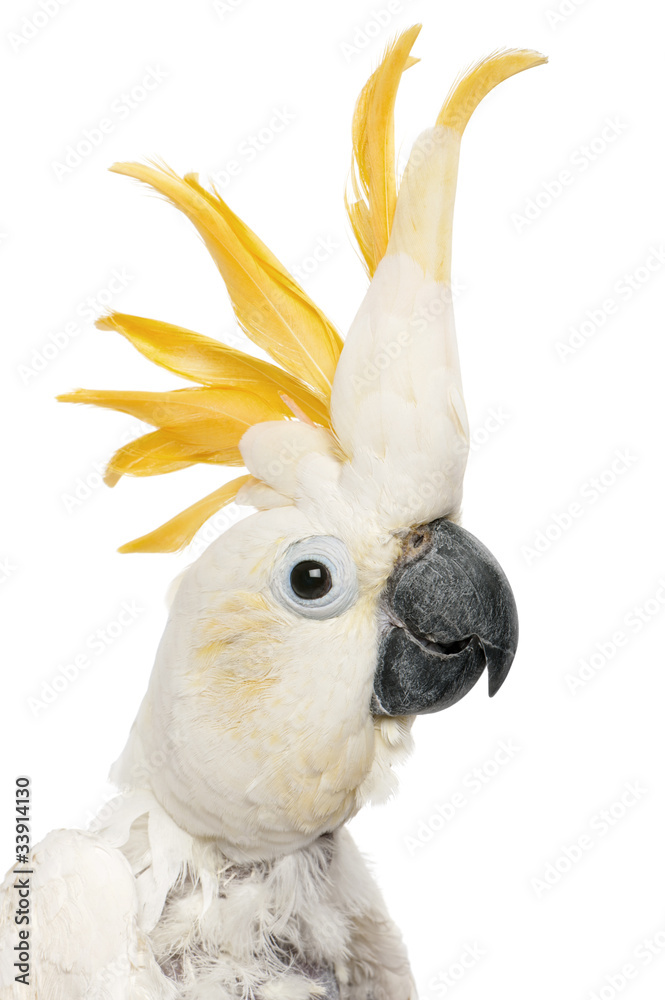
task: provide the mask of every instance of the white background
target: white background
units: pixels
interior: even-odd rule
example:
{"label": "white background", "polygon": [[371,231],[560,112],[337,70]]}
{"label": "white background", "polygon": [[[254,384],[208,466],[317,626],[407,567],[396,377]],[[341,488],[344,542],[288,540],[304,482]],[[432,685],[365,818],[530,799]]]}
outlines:
{"label": "white background", "polygon": [[[43,24],[38,2],[10,0],[2,9],[3,138],[0,260],[4,284],[2,598],[4,644],[0,831],[7,863],[12,857],[12,789],[17,772],[33,776],[35,839],[57,826],[82,825],[108,794],[104,775],[121,748],[145,687],[165,618],[164,589],[193,556],[116,555],[116,546],[160,523],[223,481],[227,473],[210,467],[103,488],[97,469],[139,427],[127,416],[56,404],[53,395],[77,386],[166,390],[178,381],[144,361],[122,338],[94,330],[84,300],[101,312],[114,269],[130,276],[110,305],[239,343],[224,286],[188,221],[133,182],[105,171],[114,160],[160,155],[177,170],[217,174],[221,193],[288,266],[302,267],[322,239],[336,246],[305,279],[306,289],[345,332],[367,286],[345,220],[342,195],[350,160],[350,124],[355,97],[395,31],[419,20],[425,25],[413,51],[423,59],[404,79],[396,119],[403,158],[417,132],[432,122],[457,71],[498,46],[532,46],[550,55],[550,64],[510,79],[482,103],[464,137],[456,217],[454,273],[461,289],[456,308],[466,396],[475,441],[466,479],[464,524],[496,553],[514,586],[521,618],[521,644],[510,678],[496,699],[488,700],[484,681],[454,709],[417,721],[415,754],[402,773],[400,795],[388,806],[367,811],[351,823],[408,942],[419,990],[429,1000],[452,993],[461,1000],[660,997],[665,979],[663,712],[663,618],[665,551],[662,529],[663,349],[663,140],[662,29],[649,0],[563,0],[559,15],[553,0],[399,0],[377,26],[388,3],[241,0],[216,6],[209,0],[70,0]],[[35,713],[29,703],[81,651],[91,663],[53,703]],[[115,622],[123,602],[135,602],[137,618],[100,655],[92,651],[90,636]],[[56,165],[106,116],[113,128],[92,152],[64,174]],[[250,160],[246,142],[268,125],[276,110],[293,119]],[[124,100],[151,70],[165,79],[131,109]],[[484,953],[461,975],[457,961],[470,945]],[[561,853],[586,835],[588,848],[574,864]],[[230,159],[240,162],[240,173],[225,186],[222,173]],[[501,741],[518,748],[510,759],[494,762]],[[570,683],[594,655],[591,680]],[[628,962],[635,975],[627,981],[615,975]],[[561,355],[575,328],[578,347]],[[649,939],[662,954],[647,961]],[[482,787],[468,776],[480,767]]]}

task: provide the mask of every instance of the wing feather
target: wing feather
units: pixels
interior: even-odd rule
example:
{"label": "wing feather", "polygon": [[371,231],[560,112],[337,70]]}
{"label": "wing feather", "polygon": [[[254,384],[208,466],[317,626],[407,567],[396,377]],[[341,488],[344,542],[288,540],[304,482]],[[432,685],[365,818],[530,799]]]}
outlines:
{"label": "wing feather", "polygon": [[172,986],[157,966],[149,946],[138,925],[138,900],[134,878],[127,860],[99,836],[75,830],[58,830],[49,834],[33,851],[31,885],[32,918],[30,926],[31,967],[29,987],[15,982],[12,951],[17,939],[17,928],[13,921],[15,873],[9,872],[0,890],[0,996],[1,1000],[108,1000],[126,1000],[130,996],[169,1000],[176,995]]}

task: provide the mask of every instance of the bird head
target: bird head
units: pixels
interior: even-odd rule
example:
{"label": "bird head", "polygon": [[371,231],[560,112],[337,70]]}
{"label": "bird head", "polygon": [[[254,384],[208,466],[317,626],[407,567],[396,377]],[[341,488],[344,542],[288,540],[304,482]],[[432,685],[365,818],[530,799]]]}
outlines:
{"label": "bird head", "polygon": [[[119,451],[108,464],[107,479],[170,472],[198,461],[245,465],[247,472],[151,533],[123,547],[124,551],[166,551],[181,548],[216,510],[233,499],[256,510],[217,538],[180,579],[145,699],[113,776],[120,785],[136,786],[139,773],[176,822],[190,834],[218,840],[231,858],[266,858],[297,848],[348,820],[364,802],[384,797],[392,788],[393,765],[408,749],[414,716],[447,708],[464,696],[487,670],[490,696],[503,684],[515,654],[518,632],[515,602],[504,572],[485,546],[458,524],[469,437],[454,326],[450,273],[452,218],[461,135],[474,108],[498,82],[545,59],[525,49],[500,52],[470,68],[448,95],[434,126],[418,136],[398,188],[395,173],[392,118],[397,87],[419,29],[415,26],[398,37],[360,95],[354,119],[354,160],[349,215],[371,281],[345,341],[254,233],[193,175],[180,178],[162,165],[122,164],[112,168],[151,184],[193,220],[222,274],[242,328],[279,366],[240,353],[191,331],[138,317],[110,314],[99,325],[119,331],[150,359],[198,385],[161,394],[78,390],[61,398],[123,409],[157,428]],[[158,768],[150,764],[165,746],[170,749]]]}

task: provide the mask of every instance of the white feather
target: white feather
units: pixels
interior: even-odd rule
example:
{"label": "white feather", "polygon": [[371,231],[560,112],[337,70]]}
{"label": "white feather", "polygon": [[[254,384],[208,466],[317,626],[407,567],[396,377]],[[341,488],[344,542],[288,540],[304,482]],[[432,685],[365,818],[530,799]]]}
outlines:
{"label": "white feather", "polygon": [[18,941],[18,928],[12,920],[17,899],[13,885],[17,876],[10,871],[0,889],[0,999],[5,1000],[128,1000],[169,1000],[177,994],[159,970],[146,937],[139,927],[139,908],[135,879],[126,858],[98,835],[72,830],[53,831],[34,849],[32,859],[30,936],[32,955],[29,987],[16,982],[13,950]]}

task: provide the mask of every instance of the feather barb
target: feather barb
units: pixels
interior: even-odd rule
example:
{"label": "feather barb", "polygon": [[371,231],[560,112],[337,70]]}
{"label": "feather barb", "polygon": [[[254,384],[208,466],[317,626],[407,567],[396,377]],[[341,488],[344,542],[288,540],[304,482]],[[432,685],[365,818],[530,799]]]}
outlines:
{"label": "feather barb", "polygon": [[152,392],[100,390],[79,390],[59,396],[59,401],[91,404],[124,412],[167,432],[170,439],[214,456],[214,461],[230,464],[242,464],[238,444],[245,431],[256,423],[282,419],[290,414],[288,407],[280,399],[276,404],[254,393],[239,389],[192,388],[160,393]]}
{"label": "feather barb", "polygon": [[360,94],[355,109],[352,132],[353,146],[353,158],[351,178],[352,192],[355,199],[351,204],[346,198],[347,212],[368,272],[371,278],[385,253],[389,238],[396,205],[396,188],[394,134],[394,108],[398,88],[403,72],[418,61],[409,54],[422,26],[416,25],[400,34],[388,48],[380,65],[370,77]]}
{"label": "feather barb", "polygon": [[156,430],[140,437],[119,448],[109,461],[104,476],[104,482],[109,486],[114,486],[124,474],[140,477],[164,474],[188,467],[198,462],[219,462],[218,453],[208,453],[197,447],[175,440],[166,431]]}
{"label": "feather barb", "polygon": [[239,323],[250,338],[291,373],[301,377],[325,399],[329,398],[333,377],[343,342],[334,327],[265,245],[231,210],[219,195],[205,190],[199,183],[196,175],[190,174],[182,178],[165,166],[133,163],[115,163],[110,170],[138,179],[154,188],[185,214],[196,227],[225,282]]}
{"label": "feather barb", "polygon": [[511,76],[529,68],[546,63],[548,58],[533,50],[519,49],[509,49],[493,53],[474,65],[457,80],[451,89],[442,107],[436,122],[436,126],[447,126],[461,136],[473,112],[484,97],[496,86]]}
{"label": "feather barb", "polygon": [[122,553],[159,553],[179,551],[187,545],[204,523],[218,511],[233,501],[238,491],[252,477],[245,475],[231,481],[186,509],[153,531],[121,546],[118,551]]}
{"label": "feather barb", "polygon": [[121,334],[147,359],[181,377],[213,387],[236,388],[258,391],[263,395],[274,396],[275,402],[281,393],[287,393],[312,420],[325,426],[330,424],[329,408],[324,400],[300,379],[269,363],[187,329],[160,321],[119,313],[111,313],[97,321],[97,328],[105,330],[112,330]]}

